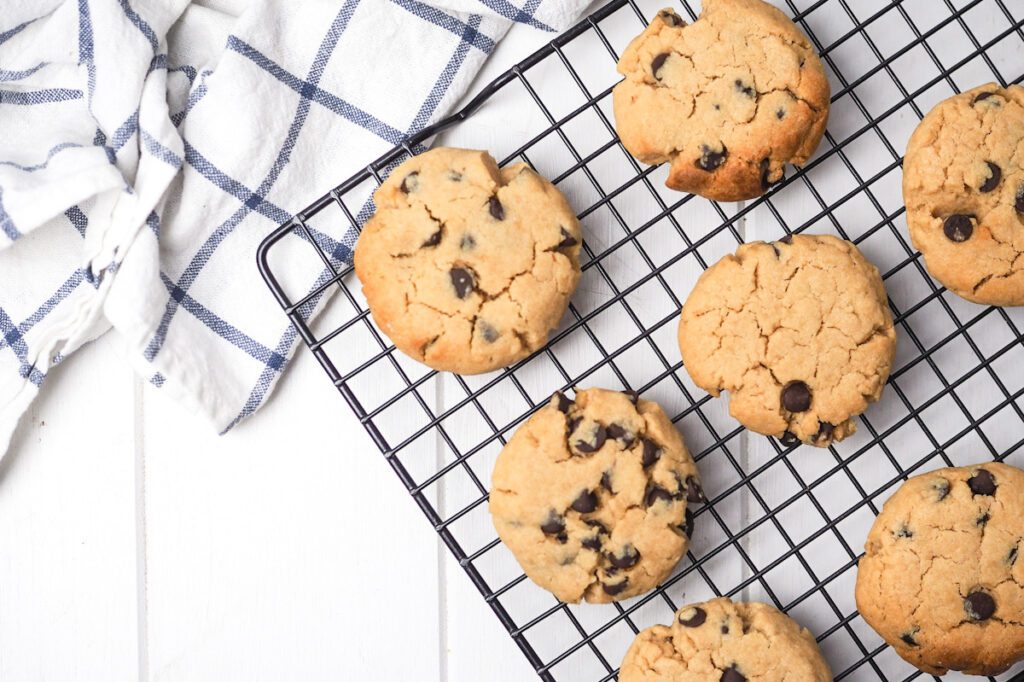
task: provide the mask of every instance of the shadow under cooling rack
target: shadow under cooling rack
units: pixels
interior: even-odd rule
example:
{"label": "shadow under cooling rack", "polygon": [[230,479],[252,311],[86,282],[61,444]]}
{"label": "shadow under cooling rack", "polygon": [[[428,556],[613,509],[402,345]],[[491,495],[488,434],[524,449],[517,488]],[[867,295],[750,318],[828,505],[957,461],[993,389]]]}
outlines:
{"label": "shadow under cooling rack", "polygon": [[[821,52],[834,91],[827,135],[814,159],[755,202],[714,203],[664,189],[665,168],[639,166],[622,148],[614,132],[609,102],[618,54],[662,5],[671,4],[686,18],[696,20],[695,2],[614,0],[488,85],[460,111],[416,134],[308,207],[266,239],[257,254],[260,271],[283,310],[433,526],[543,680],[614,680],[619,662],[637,631],[667,621],[681,604],[721,595],[768,601],[795,617],[815,634],[838,679],[912,679],[920,674],[905,664],[861,621],[852,598],[859,549],[880,506],[901,480],[929,468],[993,459],[1023,462],[1024,313],[971,305],[935,286],[907,239],[900,191],[902,149],[924,112],[941,99],[984,82],[1017,83],[1024,79],[1024,3],[1008,0],[857,0],[779,1]],[[584,229],[583,276],[569,313],[544,350],[502,371],[474,377],[435,373],[401,355],[374,325],[349,264],[357,231],[372,213],[371,192],[394,167],[441,132],[446,143],[487,147],[506,164],[524,160],[554,182],[577,208]],[[884,398],[861,418],[858,434],[826,450],[790,448],[737,427],[723,405],[692,385],[678,357],[674,328],[682,301],[700,272],[742,242],[806,231],[834,233],[855,242],[883,273],[898,331],[900,350]],[[709,502],[698,509],[690,552],[669,580],[652,593],[616,605],[565,605],[531,584],[496,538],[485,507],[492,464],[508,434],[554,392],[578,385],[636,390],[662,404],[680,428],[702,471]]]}

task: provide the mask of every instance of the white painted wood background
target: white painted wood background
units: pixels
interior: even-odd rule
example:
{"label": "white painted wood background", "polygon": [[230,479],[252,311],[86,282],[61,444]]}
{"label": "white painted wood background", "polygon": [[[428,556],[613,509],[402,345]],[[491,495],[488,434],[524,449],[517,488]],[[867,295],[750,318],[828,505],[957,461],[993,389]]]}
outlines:
{"label": "white painted wood background", "polygon": [[[53,682],[108,680],[171,682],[303,680],[436,680],[446,682],[530,680],[534,673],[431,529],[311,356],[301,351],[263,411],[223,438],[131,372],[115,339],[107,336],[76,354],[56,371],[26,418],[0,468],[0,680]],[[505,150],[539,121],[536,110],[487,107],[442,142]],[[756,483],[769,506],[794,494],[796,473],[809,480],[836,462],[830,455],[802,447],[791,456],[792,471],[777,465]],[[516,29],[500,44],[478,81],[478,87],[551,38],[534,30]],[[780,193],[775,203],[793,227],[820,210],[814,200],[798,188]],[[747,471],[774,454],[764,438],[741,436],[728,446]],[[823,43],[831,42],[851,28],[837,1],[811,20]],[[881,219],[871,204],[855,200],[836,217],[854,237]],[[758,565],[778,554],[785,543],[767,526],[742,545]],[[600,211],[585,221],[588,243],[597,248],[623,236],[620,227]],[[781,236],[775,217],[759,209],[737,226],[748,240]],[[796,541],[823,522],[806,504],[779,518]],[[825,511],[844,508],[860,495],[840,479],[816,491]],[[641,241],[658,264],[682,248],[671,232],[650,230]],[[573,87],[562,74],[539,68],[530,83],[552,99],[564,88],[568,111]],[[920,434],[900,433],[893,439],[900,461],[915,461],[935,447]],[[834,107],[830,129],[840,139],[865,123],[848,99]],[[815,172],[815,185],[837,196],[851,187],[838,160]],[[883,234],[866,242],[863,249],[884,271],[903,258]],[[823,545],[808,552],[819,578],[848,559],[841,547]],[[449,514],[472,496],[465,482],[452,482],[431,495]],[[709,493],[735,482],[739,474],[718,460],[701,466]],[[821,600],[810,600],[795,612],[813,631],[836,620]],[[675,216],[687,226],[720,222],[706,201],[691,201]],[[806,577],[797,569],[769,581],[784,601],[807,590]],[[607,298],[608,289],[590,271],[575,301],[582,311]],[[706,567],[726,586],[750,573],[736,557],[727,557]],[[849,154],[860,170],[891,162],[884,149],[852,144]],[[917,84],[936,75],[926,56],[898,64],[902,81]],[[1005,74],[1019,75],[1024,49],[1020,41],[991,55]],[[873,115],[885,110],[894,88],[882,84],[857,90]],[[734,529],[764,514],[747,500],[719,512]],[[910,108],[891,117],[890,137],[899,151],[917,118]],[[883,427],[906,412],[890,392],[868,415]],[[893,475],[865,456],[855,470],[871,491]],[[959,463],[988,457],[978,440],[968,436],[947,451]],[[899,206],[898,171],[872,189],[888,212]],[[940,314],[913,322],[927,346],[949,331]],[[1005,30],[1006,19],[986,0],[971,29]],[[664,316],[666,300],[633,296],[634,309],[646,320]],[[699,268],[690,262],[665,276],[682,298]],[[903,42],[896,23],[879,23],[871,33],[882,49]],[[1022,438],[1024,427],[1009,414],[992,440],[1008,445]],[[434,384],[434,406],[451,404],[461,390],[449,377]],[[711,436],[690,418],[680,425],[694,451],[702,450]],[[979,384],[957,392],[979,414],[993,387]],[[988,79],[977,59],[955,75],[961,89]],[[950,382],[977,359],[963,355],[938,360]],[[618,364],[627,374],[650,375],[649,358],[626,354]],[[984,349],[1006,343],[1007,329],[978,325]],[[572,133],[584,153],[606,139],[597,127]],[[938,4],[932,0],[907,0],[901,4],[923,23]],[[889,283],[894,301],[912,301],[917,281]],[[955,61],[967,38],[950,36],[935,47]],[[1024,382],[1024,367],[998,369],[1011,392]],[[680,600],[708,596],[696,579],[672,594]],[[476,514],[464,533],[493,538],[484,515]],[[847,0],[858,16],[871,16],[883,0]],[[607,317],[593,326],[612,339],[627,321]],[[865,509],[843,535],[861,538],[872,518]],[[722,400],[705,409],[717,426],[731,428]],[[729,236],[701,250],[709,261],[734,247]],[[550,598],[528,585],[522,589],[522,603],[551,605]],[[851,583],[845,578],[831,591],[843,608],[849,608]],[[539,167],[564,161],[565,151],[530,156]],[[714,547],[713,522],[704,514],[708,534],[695,536],[695,546]],[[949,93],[938,86],[916,100],[923,109]],[[647,271],[624,257],[613,276]],[[851,653],[825,644],[838,671]],[[967,320],[981,309],[951,299],[951,306]],[[587,200],[585,186],[566,185],[576,206]],[[642,199],[622,198],[623,211],[643,211]],[[466,423],[453,429],[470,440],[481,428]],[[914,358],[913,346],[901,334],[901,360]],[[445,461],[446,453],[427,447],[428,464]],[[622,632],[608,647],[621,652],[630,635]],[[835,59],[856,63],[866,55],[839,52]],[[606,370],[587,383],[615,385]],[[930,429],[947,422],[944,414],[926,417]],[[851,452],[868,438],[864,432],[840,452]],[[836,231],[824,218],[812,231]],[[902,678],[911,670],[886,658]],[[756,583],[744,595],[766,598]],[[646,614],[651,621],[667,619],[663,610]],[[552,651],[558,651],[559,632],[550,633]],[[858,622],[857,633],[877,644]],[[663,3],[643,2],[649,13]],[[592,65],[608,71],[607,58]],[[672,347],[669,328],[662,348]],[[1020,329],[1024,316],[1012,313]]]}

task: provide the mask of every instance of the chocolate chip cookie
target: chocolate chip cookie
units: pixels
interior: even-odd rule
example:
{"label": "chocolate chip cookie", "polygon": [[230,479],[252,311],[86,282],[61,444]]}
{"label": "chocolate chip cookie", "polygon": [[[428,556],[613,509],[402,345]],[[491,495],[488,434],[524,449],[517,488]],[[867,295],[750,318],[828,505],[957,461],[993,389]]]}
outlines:
{"label": "chocolate chip cookie", "polygon": [[575,401],[559,393],[518,428],[496,460],[490,496],[490,510],[497,533],[532,580],[565,602],[612,602],[647,592],[668,576],[686,550],[693,528],[693,517],[686,504],[704,500],[698,472],[679,433],[657,403],[610,390],[596,388],[576,391]]}
{"label": "chocolate chip cookie", "polygon": [[685,606],[678,611],[671,626],[658,625],[639,632],[625,657],[619,673],[619,682],[694,682],[699,681],[744,682],[748,680],[760,682],[831,682],[832,674],[812,635],[774,607],[761,603],[735,603],[725,597],[703,603]]}
{"label": "chocolate chip cookie", "polygon": [[760,0],[704,0],[701,17],[690,26],[669,8],[659,12],[644,32],[632,41],[620,58],[617,70],[626,78],[614,88],[613,101],[617,132],[626,149],[644,164],[671,163],[667,186],[713,199],[733,201],[757,197],[783,178],[785,163],[803,165],[818,146],[828,120],[830,88],[822,65],[807,38],[780,10]]}
{"label": "chocolate chip cookie", "polygon": [[1024,657],[1024,559],[1018,560],[1024,533],[1024,471],[998,462],[968,467],[942,469],[911,478],[886,502],[867,537],[866,554],[860,561],[856,587],[856,602],[863,617],[904,659],[927,673],[941,675],[952,669],[979,675],[999,674]]}
{"label": "chocolate chip cookie", "polygon": [[830,236],[795,235],[774,243],[759,242],[741,245],[734,255],[727,255],[702,274],[683,306],[679,329],[679,342],[684,364],[695,384],[717,397],[722,390],[730,392],[730,413],[750,430],[781,438],[785,445],[801,442],[824,447],[855,432],[852,418],[879,398],[894,359],[896,337],[884,287],[878,271],[852,243]]}
{"label": "chocolate chip cookie", "polygon": [[1005,89],[991,83],[942,101],[925,116],[910,139],[904,161],[903,191],[911,240],[923,255],[928,271],[949,290],[973,302],[996,305],[1024,305],[1024,125],[1024,87],[1013,85]]}
{"label": "chocolate chip cookie", "polygon": [[374,195],[377,211],[362,230],[355,251],[355,268],[375,322],[400,350],[433,368],[467,374],[481,373],[506,366],[541,348],[565,312],[580,275],[579,252],[582,238],[579,223],[564,196],[549,182],[522,163],[499,169],[490,155],[481,151],[439,148],[411,158],[395,169]]}

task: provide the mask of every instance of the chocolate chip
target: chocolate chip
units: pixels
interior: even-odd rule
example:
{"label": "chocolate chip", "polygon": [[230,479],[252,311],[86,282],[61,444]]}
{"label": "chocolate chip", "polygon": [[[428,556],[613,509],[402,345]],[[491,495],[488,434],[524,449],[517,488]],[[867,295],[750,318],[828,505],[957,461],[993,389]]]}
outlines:
{"label": "chocolate chip", "polygon": [[674,27],[684,25],[685,22],[674,12],[670,9],[664,9],[659,11],[658,15],[662,20],[666,24]]}
{"label": "chocolate chip", "polygon": [[694,163],[697,167],[705,171],[709,172],[713,171],[722,165],[726,159],[728,154],[727,148],[723,144],[720,152],[714,150],[706,144],[701,144],[701,157]]}
{"label": "chocolate chip", "polygon": [[595,519],[588,519],[584,521],[587,525],[598,529],[598,532],[601,533],[608,534],[608,530],[603,523]]}
{"label": "chocolate chip", "polygon": [[503,207],[497,197],[493,196],[489,200],[489,211],[492,216],[493,217],[498,220],[504,220],[505,215]]}
{"label": "chocolate chip", "polygon": [[796,413],[803,412],[809,409],[812,401],[812,394],[807,384],[801,381],[791,381],[784,386],[781,393],[781,399],[783,407],[788,411]]}
{"label": "chocolate chip", "polygon": [[977,94],[973,99],[972,104],[985,100],[995,95],[997,93],[989,91],[988,91]]}
{"label": "chocolate chip", "polygon": [[476,243],[475,239],[472,235],[468,234],[464,234],[460,241],[460,249],[465,251],[466,250],[472,250],[476,247]]}
{"label": "chocolate chip", "polygon": [[589,513],[594,511],[598,505],[598,499],[597,494],[589,490],[583,490],[571,505],[572,509],[580,513]]}
{"label": "chocolate chip", "polygon": [[593,453],[598,451],[605,444],[607,437],[607,433],[606,428],[599,424],[595,424],[591,441],[579,440],[576,441],[576,448],[579,452],[586,453]]}
{"label": "chocolate chip", "polygon": [[422,243],[421,247],[432,247],[436,246],[441,242],[442,236],[442,231],[443,230],[439,229],[429,237]]}
{"label": "chocolate chip", "polygon": [[501,336],[497,329],[487,322],[481,320],[477,322],[480,335],[486,343],[493,343]]}
{"label": "chocolate chip", "polygon": [[640,558],[640,554],[635,548],[630,545],[625,545],[622,549],[621,554],[608,553],[606,556],[608,560],[615,568],[622,569],[627,569],[637,564]]}
{"label": "chocolate chip", "polygon": [[971,490],[974,495],[984,495],[989,496],[995,493],[997,486],[993,475],[985,469],[979,469],[967,482]]}
{"label": "chocolate chip", "polygon": [[655,442],[647,438],[643,438],[642,463],[643,468],[648,468],[654,464],[660,459],[661,453],[660,449]]}
{"label": "chocolate chip", "polygon": [[900,528],[896,530],[894,534],[896,538],[909,538],[913,537],[914,533],[904,523]]}
{"label": "chocolate chip", "polygon": [[663,500],[669,503],[673,500],[673,496],[671,493],[662,487],[654,485],[649,487],[645,497],[645,502],[647,507],[651,507],[659,501]]}
{"label": "chocolate chip", "polygon": [[735,665],[723,671],[720,682],[746,682],[747,678],[738,671]]}
{"label": "chocolate chip", "polygon": [[1000,183],[1002,175],[1000,167],[991,161],[986,161],[990,174],[989,178],[984,182],[980,188],[980,192],[987,193],[993,191]]}
{"label": "chocolate chip", "polygon": [[788,232],[785,236],[778,240],[779,242],[787,245],[791,245],[793,241],[793,234]]}
{"label": "chocolate chip", "polygon": [[560,227],[560,229],[562,240],[556,245],[556,251],[574,246],[578,244],[578,240],[569,233],[564,227]]}
{"label": "chocolate chip", "polygon": [[818,431],[815,437],[816,441],[830,441],[832,437],[835,427],[833,424],[825,422],[820,422]]}
{"label": "chocolate chip", "polygon": [[416,191],[419,187],[418,171],[413,171],[406,176],[402,181],[400,188],[401,191],[406,194]]}
{"label": "chocolate chip", "polygon": [[608,426],[606,430],[607,436],[613,439],[617,439],[627,434],[627,432],[624,427],[623,427],[617,423],[613,423]]}
{"label": "chocolate chip", "polygon": [[964,601],[964,610],[971,619],[980,621],[990,619],[995,612],[996,608],[994,600],[989,594],[980,591],[976,591],[969,594]]}
{"label": "chocolate chip", "polygon": [[610,596],[614,596],[623,592],[628,587],[628,577],[622,580],[621,582],[612,584],[602,583],[602,588],[604,592]]}
{"label": "chocolate chip", "polygon": [[919,630],[916,629],[912,632],[905,633],[899,637],[900,639],[909,646],[915,647],[919,645],[918,644],[913,635]]}
{"label": "chocolate chip", "polygon": [[963,242],[970,238],[973,232],[972,216],[963,214],[953,214],[946,218],[944,222],[944,232],[946,237],[951,241],[958,243]]}
{"label": "chocolate chip", "polygon": [[563,532],[565,529],[565,523],[563,518],[559,516],[553,511],[549,511],[548,517],[540,527],[543,532],[548,535],[556,535]]}
{"label": "chocolate chip", "polygon": [[782,445],[786,447],[790,447],[799,444],[800,440],[791,432],[787,430],[782,435],[779,439]]}
{"label": "chocolate chip", "polygon": [[1012,566],[1016,561],[1018,556],[1019,548],[1019,543],[1011,548],[1008,553],[1006,559],[1006,563]]}
{"label": "chocolate chip", "polygon": [[727,622],[723,622],[720,629],[721,634],[726,635],[730,634],[729,633],[729,627]]}
{"label": "chocolate chip", "polygon": [[750,98],[756,98],[756,93],[755,89],[751,86],[746,85],[741,79],[736,79],[734,83],[736,90],[742,93],[746,96]]}
{"label": "chocolate chip", "polygon": [[678,528],[689,538],[693,538],[694,524],[694,516],[691,510],[685,508],[684,519],[684,523]]}
{"label": "chocolate chip", "polygon": [[568,536],[565,532],[561,532],[563,533],[559,533],[556,537],[556,540],[561,544],[566,544],[568,540]]}
{"label": "chocolate chip", "polygon": [[638,393],[636,391],[628,390],[623,390],[622,392],[629,400],[633,405],[637,404],[639,397]]}
{"label": "chocolate chip", "polygon": [[567,433],[572,434],[582,421],[582,416],[571,417],[567,422]]}
{"label": "chocolate chip", "polygon": [[986,512],[979,516],[976,520],[976,525],[980,527],[984,527],[990,519],[990,515]]}
{"label": "chocolate chip", "polygon": [[781,108],[778,108],[776,112],[776,116],[778,120],[782,120],[785,116],[785,110]]}
{"label": "chocolate chip", "polygon": [[463,268],[452,268],[450,271],[450,278],[458,298],[463,299],[467,298],[474,288],[474,280],[471,272]]}
{"label": "chocolate chip", "polygon": [[662,67],[669,56],[669,53],[660,53],[652,59],[651,65],[652,75],[659,80],[662,78],[657,74]]}
{"label": "chocolate chip", "polygon": [[694,628],[701,626],[706,620],[707,614],[701,607],[692,607],[680,612],[678,619],[679,623],[685,627]]}
{"label": "chocolate chip", "polygon": [[564,414],[567,414],[574,402],[563,393],[560,391],[556,391],[552,396],[555,400],[557,409]]}
{"label": "chocolate chip", "polygon": [[705,501],[705,497],[701,486],[694,476],[688,476],[685,481],[686,495],[687,502],[696,503]]}
{"label": "chocolate chip", "polygon": [[601,485],[610,493],[614,494],[611,482],[611,471],[610,470],[603,472],[601,479]]}
{"label": "chocolate chip", "polygon": [[777,260],[781,257],[781,253],[775,244],[776,243],[771,243],[771,246],[775,256]]}
{"label": "chocolate chip", "polygon": [[611,424],[607,429],[608,437],[615,440],[619,440],[622,444],[623,448],[628,449],[632,447],[636,439],[634,434],[628,431],[623,427],[617,424]]}
{"label": "chocolate chip", "polygon": [[760,161],[760,173],[761,187],[763,191],[766,191],[772,184],[769,179],[770,165],[770,159],[766,157]]}
{"label": "chocolate chip", "polygon": [[1018,188],[1017,193],[1015,197],[1015,209],[1017,213],[1024,215],[1024,184]]}
{"label": "chocolate chip", "polygon": [[948,480],[940,477],[938,480],[934,482],[932,486],[937,494],[937,501],[942,501],[948,496],[950,489],[950,484]]}
{"label": "chocolate chip", "polygon": [[596,535],[584,539],[581,543],[582,547],[598,552],[602,547],[602,541],[599,534],[594,534]]}

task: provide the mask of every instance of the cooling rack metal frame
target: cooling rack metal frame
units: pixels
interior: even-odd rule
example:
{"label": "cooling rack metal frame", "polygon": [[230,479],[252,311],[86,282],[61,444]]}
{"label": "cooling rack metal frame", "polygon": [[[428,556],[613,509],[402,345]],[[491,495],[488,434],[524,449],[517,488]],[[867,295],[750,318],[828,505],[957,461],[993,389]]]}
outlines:
{"label": "cooling rack metal frame", "polygon": [[[603,153],[620,148],[607,108],[611,86],[593,93],[574,65],[571,44],[585,37],[603,47],[612,63],[618,55],[602,24],[625,11],[640,30],[646,17],[637,0],[613,0],[493,81],[459,111],[413,135],[275,230],[258,248],[258,267],[276,300],[445,544],[542,679],[614,680],[622,646],[609,654],[602,638],[624,624],[627,637],[639,630],[640,614],[656,603],[667,614],[679,606],[672,592],[696,573],[713,594],[733,596],[753,586],[787,613],[812,601],[835,616],[835,623],[815,633],[820,643],[839,633],[854,654],[834,670],[836,679],[911,679],[922,674],[893,664],[892,652],[858,624],[859,616],[828,589],[848,579],[860,556],[840,527],[862,512],[878,513],[878,499],[907,477],[933,466],[960,464],[946,454],[952,444],[971,436],[986,456],[999,461],[1024,447],[1023,387],[1008,385],[1001,364],[1024,359],[1024,318],[1000,308],[964,307],[929,278],[900,224],[902,205],[892,209],[880,195],[880,185],[898,179],[903,150],[892,143],[885,127],[898,111],[924,115],[917,99],[932,88],[965,89],[952,75],[971,64],[983,64],[1003,86],[1024,80],[1024,64],[1004,75],[988,53],[1007,41],[1024,41],[1024,14],[1008,0],[934,0],[937,22],[920,30],[907,7],[912,0],[812,0],[779,2],[815,44],[834,82],[833,105],[853,108],[865,121],[837,139],[830,129],[816,157],[758,200],[728,208],[712,202],[714,227],[699,234],[687,229],[681,215],[703,199],[656,189],[656,170],[630,160],[630,178],[607,190],[591,168]],[[506,597],[523,588],[533,589],[522,574],[493,583],[480,567],[491,552],[504,551],[496,537],[467,548],[456,527],[463,518],[486,509],[487,487],[471,460],[500,447],[512,430],[547,398],[525,386],[520,373],[535,357],[483,378],[448,377],[462,393],[442,409],[430,405],[429,388],[440,376],[407,363],[373,324],[352,275],[349,227],[359,228],[370,214],[369,192],[395,166],[441,132],[458,126],[513,84],[525,91],[547,123],[499,163],[530,159],[531,148],[547,139],[559,140],[571,154],[571,164],[551,179],[557,185],[571,176],[583,177],[597,196],[580,212],[581,220],[601,212],[622,234],[594,247],[586,237],[581,261],[607,292],[607,300],[585,311],[571,305],[569,318],[540,353],[563,390],[606,376],[639,393],[667,384],[686,402],[672,418],[702,425],[710,435],[695,454],[698,464],[734,470],[736,478],[710,493],[708,502],[696,511],[697,523],[716,524],[719,539],[692,550],[671,578],[651,594],[612,607],[592,623],[576,608],[553,602],[524,617],[511,614]],[[896,257],[882,271],[888,285],[906,276],[922,291],[910,304],[890,300],[902,346],[911,348],[894,369],[886,391],[902,413],[877,425],[870,410],[860,421],[864,435],[852,449],[831,448],[820,456],[826,464],[809,476],[792,463],[793,449],[766,437],[768,456],[742,463],[734,451],[747,434],[733,422],[709,418],[712,399],[688,384],[682,364],[654,340],[660,331],[672,326],[683,297],[666,282],[671,267],[688,257],[706,269],[705,245],[721,237],[743,243],[742,221],[756,212],[775,220],[784,234],[823,225],[861,245],[880,234],[891,240]],[[553,113],[550,99],[531,84],[531,70],[550,59],[566,70],[585,101],[567,112]],[[287,242],[317,254],[303,293],[290,292],[272,255]],[[596,320],[615,306],[637,330],[623,345],[608,351],[595,331]],[[456,472],[471,484],[474,498],[450,514],[438,509],[436,489]],[[433,438],[452,455],[426,472],[412,472],[404,452],[425,438]],[[616,199],[634,188],[646,189],[657,205],[655,215],[635,225],[616,208]],[[769,576],[795,561],[813,583],[784,601],[777,595]],[[530,635],[555,616],[573,636],[560,650],[541,654]],[[637,311],[634,297],[648,285],[660,285],[671,301],[671,312],[654,320]],[[605,129],[609,139],[587,152],[578,151],[571,124],[586,114]],[[829,163],[848,171],[856,186],[834,197],[813,182],[820,166]],[[611,257],[628,245],[648,270],[628,284],[609,274]],[[447,424],[466,409],[485,425],[486,437],[467,446],[459,444]],[[835,215],[856,200],[872,208],[880,219],[853,236]],[[645,233],[665,223],[681,244],[677,253],[654,256],[641,244]],[[367,405],[365,377],[381,366],[400,380],[392,394]],[[639,348],[656,360],[655,372],[638,383],[618,368],[621,358]],[[823,522],[800,538],[788,530],[785,516],[799,502],[818,512]],[[836,512],[829,507],[824,484],[842,473],[860,500]],[[865,102],[861,87],[877,76],[888,76],[897,98],[889,109]],[[769,561],[751,559],[749,538],[764,529],[783,539],[783,551]],[[866,174],[854,154],[858,139],[875,134],[888,157]],[[822,45],[808,18],[825,9],[852,26]],[[961,30],[972,48],[952,63],[936,54],[935,45],[946,30]],[[779,207],[788,187],[805,193],[818,209],[796,223]],[[900,60],[923,55],[933,61],[935,76],[909,85],[900,78]],[[845,75],[836,54],[855,39],[871,65],[853,78]],[[555,348],[572,343],[581,338],[598,350],[598,360],[569,367]],[[865,486],[854,472],[868,451],[897,473]],[[769,501],[758,480],[772,471],[789,472],[797,489]],[[519,395],[525,407],[497,416],[485,395],[499,385]],[[938,433],[927,412],[943,402],[963,416],[959,428]],[[374,349],[367,357],[341,363],[349,345],[335,343],[357,328]],[[824,572],[812,566],[818,540],[834,539],[841,562]],[[397,434],[384,417],[390,409],[421,409],[425,419]],[[983,379],[996,397],[982,408],[966,404],[958,390]],[[996,442],[984,425],[1007,413],[1020,428],[1017,438]],[[729,557],[747,572],[721,589],[714,580],[715,562]],[[313,320],[332,296],[349,311],[321,330]],[[757,518],[737,528],[725,509],[740,495]],[[896,21],[911,33],[902,45],[884,45],[879,30]],[[920,314],[947,316],[949,328],[939,335],[921,332]],[[900,448],[899,434],[904,427],[918,429],[920,449],[908,457]],[[941,357],[956,349],[970,366],[950,378]],[[335,238],[314,223],[326,211],[334,212],[343,229]],[[910,385],[923,370],[938,383],[924,396]],[[987,341],[992,324],[1003,325],[1009,341],[994,347]],[[559,666],[582,652],[593,665],[573,667],[567,678]],[[698,17],[690,1],[665,0],[692,21]],[[990,18],[985,35],[978,36],[976,12]]]}

